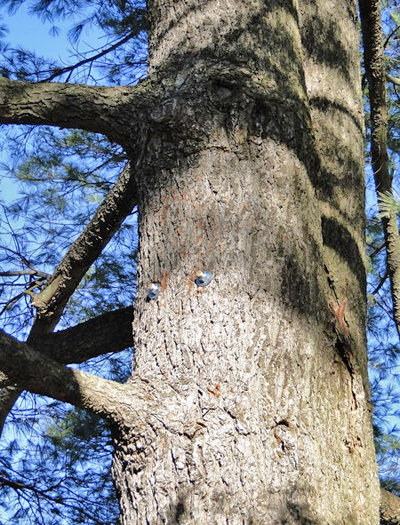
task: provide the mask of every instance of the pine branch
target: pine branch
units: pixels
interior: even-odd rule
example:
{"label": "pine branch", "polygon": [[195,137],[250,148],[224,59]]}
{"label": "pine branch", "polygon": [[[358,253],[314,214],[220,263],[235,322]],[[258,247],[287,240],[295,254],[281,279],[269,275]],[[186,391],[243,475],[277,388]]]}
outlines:
{"label": "pine branch", "polygon": [[[122,45],[127,42],[131,39],[137,34],[134,33],[130,33],[124,37],[114,44],[102,50],[98,53],[82,60],[70,66],[58,69],[55,71],[48,77],[40,82],[49,82],[62,75],[66,73],[70,73],[71,74],[74,70],[87,64],[92,63],[113,51],[117,49]],[[70,76],[69,74],[67,81],[69,80]]]}
{"label": "pine branch", "polygon": [[90,267],[97,259],[102,251],[136,204],[136,186],[133,171],[128,163],[113,187],[95,213],[93,217],[77,240],[73,242],[65,255],[56,268],[46,287],[32,298],[32,304],[37,310],[37,315],[28,340],[32,340],[39,335],[50,332],[56,325],[62,313],[67,302]]}
{"label": "pine branch", "polygon": [[[59,496],[54,496],[51,492],[61,483],[59,483],[54,487],[50,487],[44,490],[38,489],[36,485],[22,481],[16,481],[6,477],[0,474],[0,486],[6,486],[12,489],[18,493],[22,492],[22,491],[30,493],[30,498],[33,495],[40,499],[46,500],[51,503],[58,504],[61,502]],[[83,509],[79,506],[70,502],[66,503],[63,502],[66,507],[77,510],[89,519],[93,517],[92,515],[88,513]]]}

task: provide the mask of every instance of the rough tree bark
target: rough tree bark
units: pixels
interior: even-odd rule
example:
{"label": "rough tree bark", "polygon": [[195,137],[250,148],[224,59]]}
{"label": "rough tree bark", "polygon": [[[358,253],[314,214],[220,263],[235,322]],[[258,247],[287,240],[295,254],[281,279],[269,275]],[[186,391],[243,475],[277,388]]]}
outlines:
{"label": "rough tree bark", "polygon": [[[360,87],[358,21],[355,1],[227,0],[149,0],[149,78],[137,87],[100,91],[80,86],[85,112],[77,113],[80,95],[75,98],[68,125],[68,107],[55,86],[40,85],[52,102],[39,114],[34,102],[26,101],[20,83],[7,83],[7,102],[0,102],[0,121],[50,123],[72,127],[95,128],[85,120],[93,110],[102,131],[125,147],[134,168],[140,220],[140,251],[138,289],[133,330],[137,362],[130,381],[113,392],[109,383],[91,381],[84,375],[73,376],[71,387],[59,388],[72,374],[44,357],[49,395],[95,410],[111,420],[115,447],[113,470],[124,525],[169,523],[202,524],[379,524],[379,488],[372,436],[365,330],[363,119]],[[39,370],[40,354],[15,343],[20,357],[13,360],[9,339],[4,336],[6,350],[0,352],[0,368],[22,387],[43,393],[47,385],[36,384],[32,370]],[[194,281],[199,270],[211,271],[213,278],[207,287],[198,287]],[[158,281],[161,294],[154,300],[147,299],[147,286]],[[24,376],[23,367],[33,369]]]}

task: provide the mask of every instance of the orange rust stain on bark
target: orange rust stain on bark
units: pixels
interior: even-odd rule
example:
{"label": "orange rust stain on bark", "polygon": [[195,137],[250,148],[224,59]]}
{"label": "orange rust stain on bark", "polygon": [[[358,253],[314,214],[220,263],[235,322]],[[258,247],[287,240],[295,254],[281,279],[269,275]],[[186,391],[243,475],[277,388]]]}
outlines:
{"label": "orange rust stain on bark", "polygon": [[347,297],[344,297],[342,303],[331,302],[330,305],[338,321],[339,325],[341,329],[344,334],[347,334],[348,330],[347,325],[345,319],[345,311],[347,304]]}
{"label": "orange rust stain on bark", "polygon": [[170,271],[163,273],[160,276],[160,288],[161,292],[165,291],[170,275]]}
{"label": "orange rust stain on bark", "polygon": [[200,244],[200,243],[204,236],[202,232],[201,232],[196,236],[195,243],[196,244]]}
{"label": "orange rust stain on bark", "polygon": [[221,393],[221,388],[220,384],[216,384],[214,388],[212,389],[208,389],[209,392],[216,397],[220,397]]}

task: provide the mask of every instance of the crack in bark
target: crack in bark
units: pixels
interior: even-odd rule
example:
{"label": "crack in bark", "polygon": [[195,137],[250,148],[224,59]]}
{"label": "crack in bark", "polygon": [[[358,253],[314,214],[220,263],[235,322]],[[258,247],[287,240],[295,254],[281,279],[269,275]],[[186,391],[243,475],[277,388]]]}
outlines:
{"label": "crack in bark", "polygon": [[350,388],[352,395],[354,405],[354,409],[358,409],[358,404],[356,395],[354,387],[355,375],[355,368],[353,362],[354,359],[352,355],[351,348],[348,342],[344,340],[342,334],[339,334],[335,328],[336,338],[335,348],[346,368],[349,374],[350,380]]}

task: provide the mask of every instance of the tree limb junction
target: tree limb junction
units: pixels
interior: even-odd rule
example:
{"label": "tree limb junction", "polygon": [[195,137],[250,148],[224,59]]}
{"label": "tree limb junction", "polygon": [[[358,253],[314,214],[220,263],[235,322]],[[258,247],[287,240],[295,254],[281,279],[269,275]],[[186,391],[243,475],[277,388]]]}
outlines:
{"label": "tree limb junction", "polygon": [[106,380],[84,372],[68,368],[54,361],[34,350],[27,343],[22,343],[0,330],[0,366],[10,379],[32,393],[40,394],[90,410],[104,417],[114,419],[119,397],[124,393],[126,386],[113,381]]}
{"label": "tree limb junction", "polygon": [[0,124],[7,124],[50,125],[65,128],[76,128],[105,134],[112,140],[121,144],[126,140],[126,127],[132,127],[139,121],[147,100],[151,97],[150,82],[145,81],[135,86],[125,86],[109,87],[62,83],[33,83],[10,80],[0,76]]}

